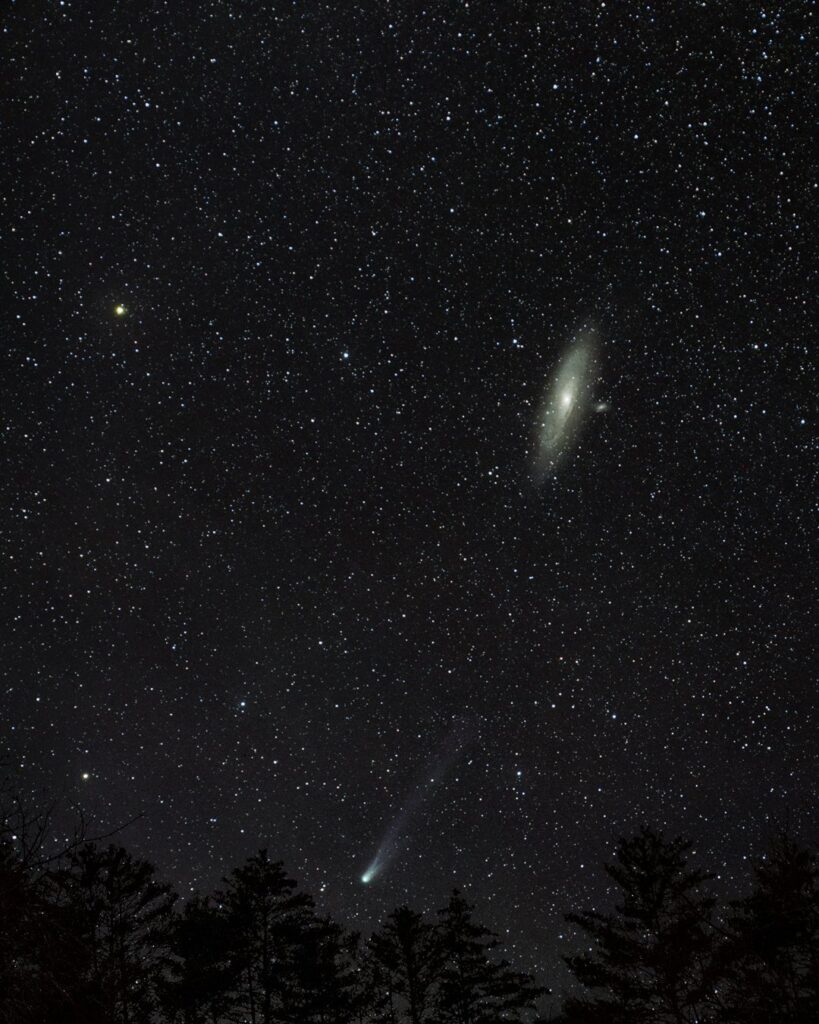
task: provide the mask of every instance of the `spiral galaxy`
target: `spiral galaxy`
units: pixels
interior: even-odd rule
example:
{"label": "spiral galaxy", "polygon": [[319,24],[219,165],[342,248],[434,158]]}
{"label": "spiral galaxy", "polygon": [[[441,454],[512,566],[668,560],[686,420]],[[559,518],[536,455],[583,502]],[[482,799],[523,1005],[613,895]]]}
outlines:
{"label": "spiral galaxy", "polygon": [[597,359],[598,343],[596,330],[589,328],[579,332],[566,348],[549,380],[535,420],[532,474],[535,481],[539,483],[554,473],[577,443],[589,411],[593,408],[593,395],[598,373]]}

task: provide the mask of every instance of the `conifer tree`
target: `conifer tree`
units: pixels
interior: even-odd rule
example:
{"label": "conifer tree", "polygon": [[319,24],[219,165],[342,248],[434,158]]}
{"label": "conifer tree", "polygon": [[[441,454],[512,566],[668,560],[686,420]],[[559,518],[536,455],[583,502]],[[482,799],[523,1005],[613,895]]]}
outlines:
{"label": "conifer tree", "polygon": [[368,963],[373,992],[373,1002],[376,1021],[422,1024],[431,1019],[433,1004],[432,996],[440,955],[435,927],[406,906],[401,906],[390,914],[381,930],[371,937],[368,947]]}
{"label": "conifer tree", "polygon": [[436,1020],[444,1024],[499,1024],[503,1022],[524,1022],[536,1015],[538,999],[548,991],[536,985],[531,976],[513,971],[506,961],[496,961],[493,956],[500,943],[491,931],[473,921],[473,907],[455,890],[446,908],[439,912],[440,921],[438,931],[441,957],[436,996]]}
{"label": "conifer tree", "polygon": [[593,995],[568,1000],[564,1008],[565,1019],[573,1024],[645,1024],[701,1024],[714,1018],[709,1006],[714,983],[709,970],[717,934],[711,923],[714,901],[702,888],[712,876],[686,866],[690,844],[678,838],[668,841],[660,834],[644,828],[636,837],[619,840],[615,863],[604,868],[622,892],[614,913],[602,914],[591,911],[567,915],[567,920],[579,926],[593,941],[592,951],[565,958],[575,976]]}
{"label": "conifer tree", "polygon": [[315,918],[301,930],[298,942],[286,967],[279,1018],[287,1024],[349,1024],[360,1019],[364,1009],[364,1001],[358,952],[359,940],[356,934],[349,933],[327,918]]}
{"label": "conifer tree", "polygon": [[774,839],[769,855],[755,866],[755,888],[747,898],[733,903],[735,913],[730,922],[733,937],[728,946],[727,986],[724,995],[725,1010],[719,1019],[738,1024],[767,1024],[774,1021],[784,1024],[816,1024],[819,1020],[819,866],[815,853],[798,843],[787,833]]}
{"label": "conifer tree", "polygon": [[196,896],[185,904],[183,911],[175,919],[169,931],[168,942],[169,959],[166,974],[160,986],[160,1000],[166,1020],[185,1024],[211,1024],[222,1019],[234,1004],[238,981],[232,957],[231,935],[227,915],[207,898]]}
{"label": "conifer tree", "polygon": [[270,861],[266,850],[261,850],[225,879],[226,889],[216,895],[217,903],[225,907],[233,945],[233,965],[238,977],[237,1005],[250,1024],[269,1024],[286,1019],[288,990],[292,983],[293,963],[304,931],[312,921],[313,900],[307,894],[295,892],[298,884],[286,875],[282,863]]}

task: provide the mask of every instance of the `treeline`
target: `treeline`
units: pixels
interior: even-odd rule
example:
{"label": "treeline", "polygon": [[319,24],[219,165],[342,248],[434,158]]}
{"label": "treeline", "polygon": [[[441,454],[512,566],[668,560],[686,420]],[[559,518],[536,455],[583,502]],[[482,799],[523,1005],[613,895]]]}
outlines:
{"label": "treeline", "polygon": [[605,869],[619,890],[610,913],[585,911],[568,915],[584,947],[566,960],[578,983],[576,993],[565,998],[559,1015],[543,1016],[545,988],[501,959],[497,937],[475,920],[473,907],[456,891],[433,919],[399,906],[367,941],[319,913],[313,900],[262,850],[231,873],[215,893],[182,901],[156,878],[154,867],[117,845],[75,839],[54,859],[43,856],[43,830],[26,840],[8,822],[0,837],[0,1021],[14,1024],[476,1024],[551,1020],[574,1024],[815,1024],[819,1021],[819,875],[815,853],[784,834],[755,868],[749,895],[720,905],[708,889],[713,876],[688,865],[688,843],[648,830],[619,842],[614,863]]}
{"label": "treeline", "polygon": [[223,890],[179,904],[168,886],[156,881],[154,868],[119,846],[87,844],[66,852],[60,864],[31,878],[8,844],[0,854],[0,985],[3,1019],[18,1024],[141,1024],[156,1020],[184,1024],[247,1022],[258,1024],[339,1024],[411,1021],[520,1021],[532,1019],[542,988],[495,956],[497,939],[473,919],[472,907],[455,892],[433,924],[405,906],[395,910],[368,943],[317,912],[313,901],[263,849],[226,877]]}

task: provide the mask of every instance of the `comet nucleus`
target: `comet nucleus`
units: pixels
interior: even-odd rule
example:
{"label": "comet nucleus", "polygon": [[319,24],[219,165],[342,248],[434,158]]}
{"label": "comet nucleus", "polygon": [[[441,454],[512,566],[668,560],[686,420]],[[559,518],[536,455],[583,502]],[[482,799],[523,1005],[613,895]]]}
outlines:
{"label": "comet nucleus", "polygon": [[576,443],[589,411],[594,407],[593,396],[598,374],[597,359],[598,341],[594,329],[585,329],[568,344],[548,382],[535,422],[534,450],[532,468],[534,480],[538,482],[553,474]]}

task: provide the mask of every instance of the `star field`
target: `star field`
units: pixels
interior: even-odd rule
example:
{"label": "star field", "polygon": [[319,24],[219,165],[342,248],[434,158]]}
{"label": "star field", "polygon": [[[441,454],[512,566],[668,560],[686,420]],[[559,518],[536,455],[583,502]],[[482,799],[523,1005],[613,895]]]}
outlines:
{"label": "star field", "polygon": [[[5,21],[3,419],[2,719],[5,762],[26,791],[59,795],[105,828],[142,814],[122,838],[180,889],[206,888],[264,844],[330,914],[366,931],[397,903],[432,909],[458,884],[513,946],[512,955],[555,987],[566,981],[558,960],[572,940],[562,914],[607,896],[600,867],[618,835],[648,823],[684,834],[732,880],[783,815],[816,826],[815,520],[816,212],[814,4],[639,3],[79,4],[16,7]],[[595,398],[605,403],[549,478],[532,481],[533,432],[545,387],[574,333],[593,321],[598,339]],[[468,714],[477,735],[419,809],[390,867],[366,887],[361,874],[453,723]]]}

